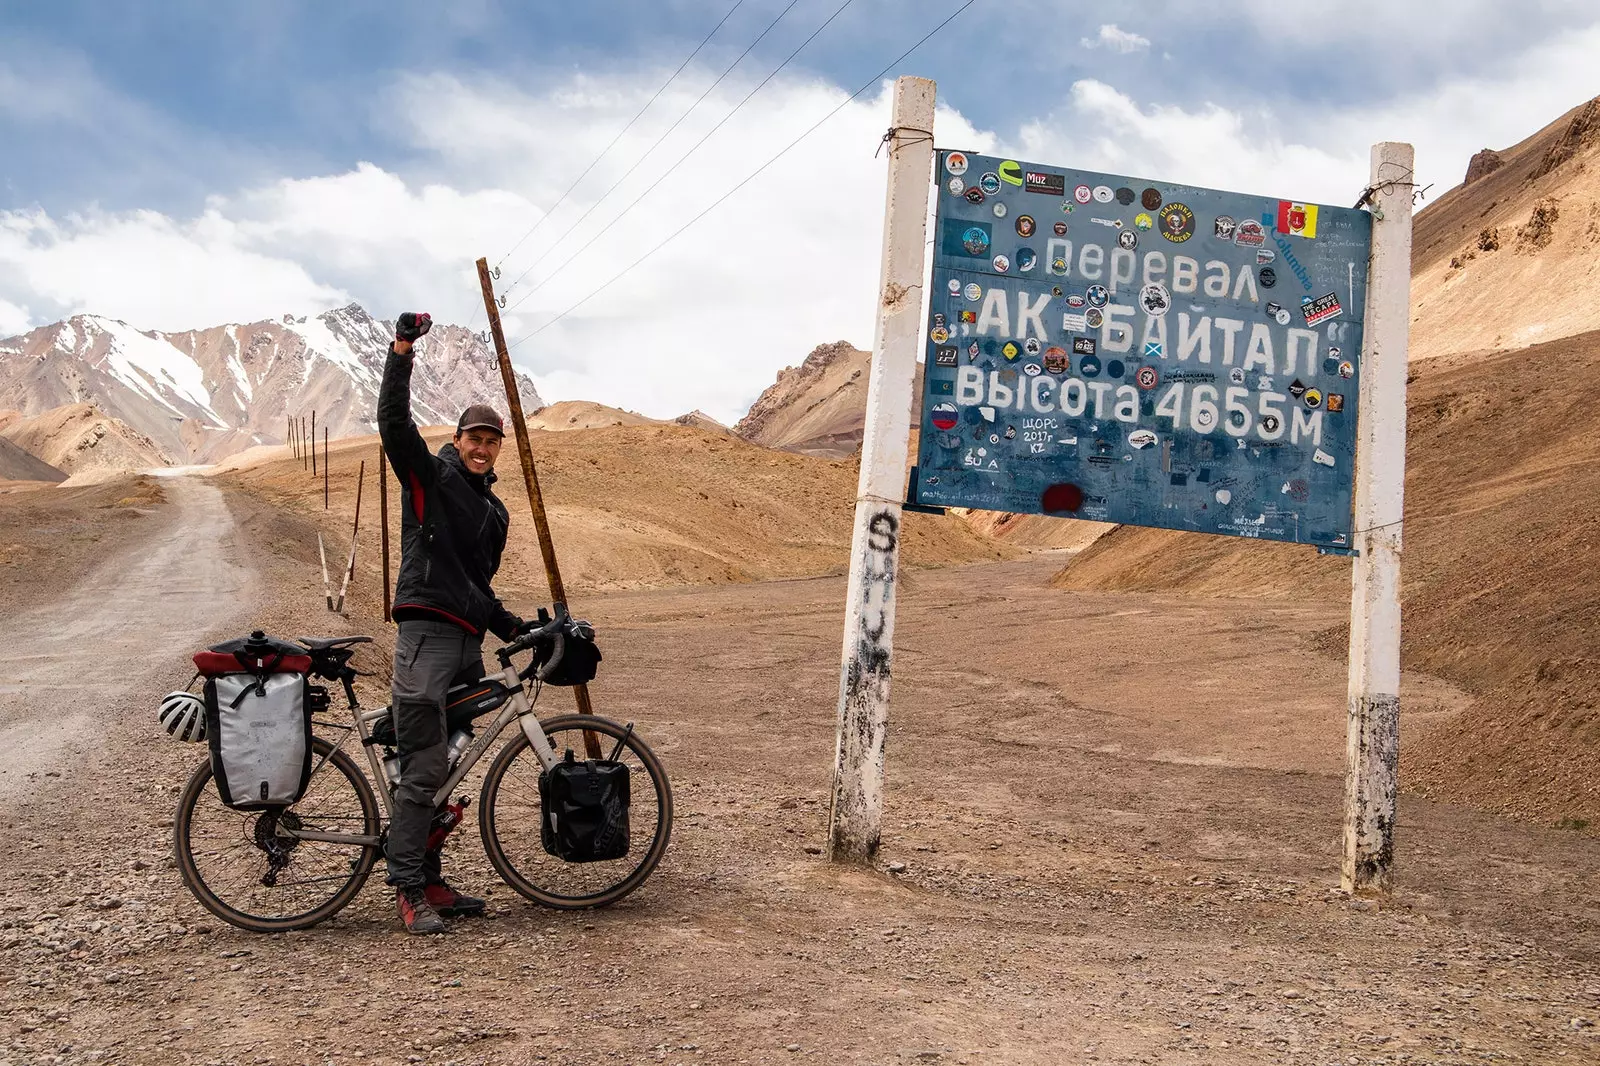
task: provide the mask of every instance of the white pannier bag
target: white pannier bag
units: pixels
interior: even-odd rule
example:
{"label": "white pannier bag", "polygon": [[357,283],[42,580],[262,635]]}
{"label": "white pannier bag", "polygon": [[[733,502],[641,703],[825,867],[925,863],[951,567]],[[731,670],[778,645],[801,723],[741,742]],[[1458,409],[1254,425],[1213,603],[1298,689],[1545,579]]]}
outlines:
{"label": "white pannier bag", "polygon": [[227,642],[193,656],[197,668],[205,678],[206,729],[215,784],[222,801],[230,807],[247,810],[285,807],[299,800],[308,785],[311,768],[311,717],[308,673],[312,661],[302,648],[267,638],[259,629],[248,638]]}

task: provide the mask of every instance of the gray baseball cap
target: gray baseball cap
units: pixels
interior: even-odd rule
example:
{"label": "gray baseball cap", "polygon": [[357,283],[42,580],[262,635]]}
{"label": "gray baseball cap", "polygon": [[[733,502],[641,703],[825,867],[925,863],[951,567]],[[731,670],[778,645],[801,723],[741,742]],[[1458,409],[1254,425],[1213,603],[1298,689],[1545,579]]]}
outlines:
{"label": "gray baseball cap", "polygon": [[505,433],[502,417],[492,408],[481,403],[467,407],[458,420],[456,434],[459,435],[468,430],[478,428],[491,429],[503,437]]}

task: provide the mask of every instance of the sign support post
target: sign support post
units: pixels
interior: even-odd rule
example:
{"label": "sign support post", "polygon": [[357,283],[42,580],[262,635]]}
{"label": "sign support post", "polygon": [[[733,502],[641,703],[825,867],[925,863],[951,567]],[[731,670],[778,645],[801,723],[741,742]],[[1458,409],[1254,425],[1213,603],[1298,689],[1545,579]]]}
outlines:
{"label": "sign support post", "polygon": [[1406,394],[1411,259],[1414,149],[1410,144],[1382,141],[1371,148],[1373,223],[1357,439],[1353,545],[1358,554],[1354,564],[1347,704],[1347,768],[1341,888],[1351,894],[1382,894],[1392,890],[1398,768],[1401,612],[1400,571],[1406,443]]}
{"label": "sign support post", "polygon": [[835,769],[829,828],[830,859],[868,861],[878,850],[883,802],[884,762],[900,526],[905,484],[913,384],[920,338],[926,228],[932,163],[935,83],[925,78],[900,77],[895,88],[877,328],[871,364],[853,536],[842,653]]}

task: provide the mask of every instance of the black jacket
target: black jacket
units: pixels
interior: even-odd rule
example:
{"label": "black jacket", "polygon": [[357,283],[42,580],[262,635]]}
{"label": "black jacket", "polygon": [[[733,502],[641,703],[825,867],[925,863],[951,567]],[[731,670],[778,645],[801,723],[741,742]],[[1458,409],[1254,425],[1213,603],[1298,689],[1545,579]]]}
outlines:
{"label": "black jacket", "polygon": [[477,635],[486,629],[506,641],[522,622],[503,607],[491,588],[505,546],[509,521],[508,511],[492,490],[494,472],[479,476],[468,471],[454,445],[447,442],[434,456],[410,416],[411,355],[399,355],[390,347],[378,398],[378,424],[383,447],[400,483],[402,519],[401,558],[392,613],[397,621],[415,618],[450,621]]}

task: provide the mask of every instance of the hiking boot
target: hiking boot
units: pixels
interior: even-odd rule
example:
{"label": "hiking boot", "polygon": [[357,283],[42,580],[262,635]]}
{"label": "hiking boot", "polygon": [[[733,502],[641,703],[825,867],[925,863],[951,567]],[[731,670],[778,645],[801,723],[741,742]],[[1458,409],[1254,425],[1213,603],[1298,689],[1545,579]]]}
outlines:
{"label": "hiking boot", "polygon": [[397,892],[397,908],[408,934],[433,934],[446,932],[446,926],[433,904],[429,901],[428,894],[423,888],[401,888]]}
{"label": "hiking boot", "polygon": [[425,890],[426,901],[441,915],[451,917],[478,917],[484,914],[486,907],[485,900],[460,893],[442,880],[427,883]]}

